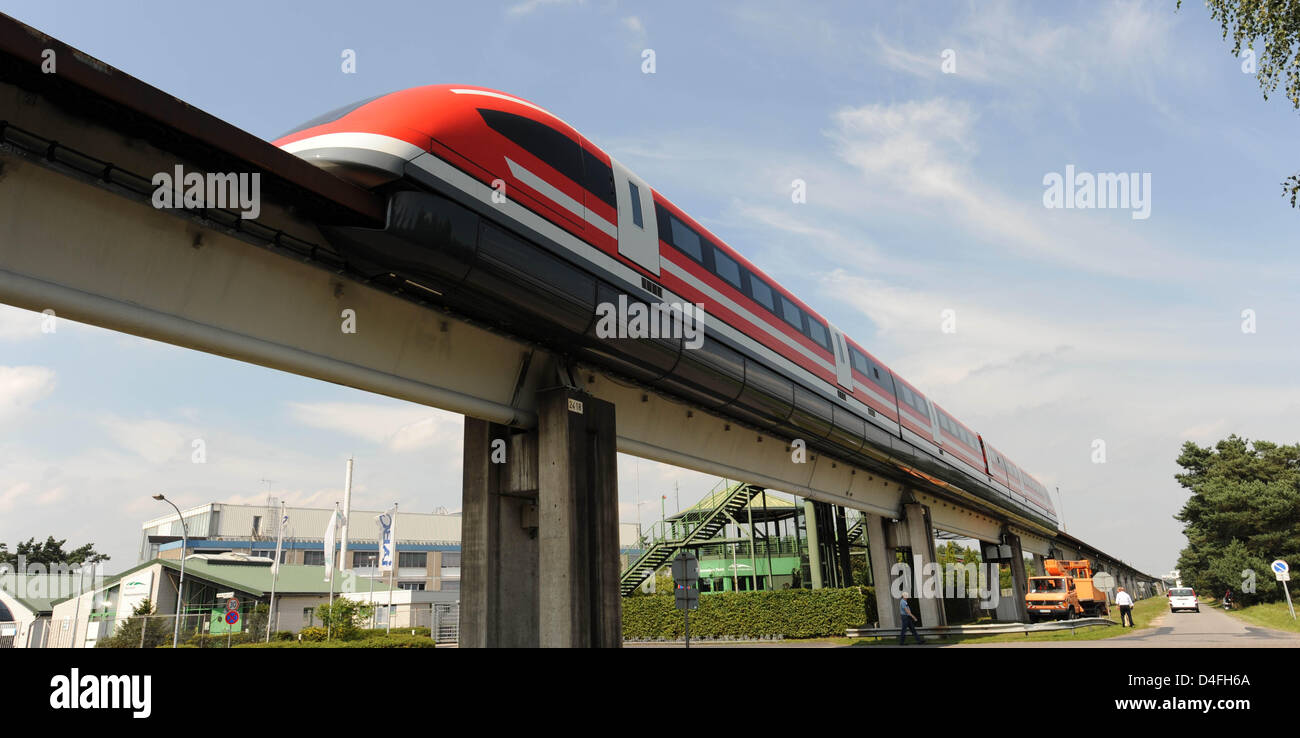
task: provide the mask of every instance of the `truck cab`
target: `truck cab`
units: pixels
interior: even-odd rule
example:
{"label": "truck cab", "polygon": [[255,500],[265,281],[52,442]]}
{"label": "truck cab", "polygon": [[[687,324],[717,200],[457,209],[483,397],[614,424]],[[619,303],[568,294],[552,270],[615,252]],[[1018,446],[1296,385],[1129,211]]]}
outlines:
{"label": "truck cab", "polygon": [[1078,599],[1077,588],[1072,578],[1067,576],[1037,576],[1029,578],[1026,603],[1031,622],[1044,618],[1071,619],[1081,610]]}

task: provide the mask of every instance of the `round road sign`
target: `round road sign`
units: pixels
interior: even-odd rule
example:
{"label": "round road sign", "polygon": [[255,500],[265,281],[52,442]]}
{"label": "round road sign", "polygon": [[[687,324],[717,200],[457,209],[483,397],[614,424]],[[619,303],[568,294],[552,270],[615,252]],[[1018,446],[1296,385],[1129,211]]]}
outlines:
{"label": "round road sign", "polygon": [[234,611],[239,609],[239,601],[236,597],[232,597],[226,600],[226,611]]}
{"label": "round road sign", "polygon": [[1289,570],[1289,565],[1283,560],[1275,560],[1271,565],[1272,570],[1276,573],[1281,574],[1286,574]]}
{"label": "round road sign", "polygon": [[227,612],[225,618],[225,622],[229,625],[233,625],[237,623],[239,619],[239,614],[236,610],[232,610]]}

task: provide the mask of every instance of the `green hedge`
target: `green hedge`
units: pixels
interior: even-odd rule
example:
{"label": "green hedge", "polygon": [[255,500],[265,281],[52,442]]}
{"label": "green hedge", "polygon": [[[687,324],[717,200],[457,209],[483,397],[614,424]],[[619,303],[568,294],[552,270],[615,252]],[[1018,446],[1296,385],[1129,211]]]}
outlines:
{"label": "green hedge", "polygon": [[[691,611],[691,637],[739,637],[757,638],[771,636],[802,638],[844,636],[848,628],[861,626],[875,620],[874,592],[869,586],[838,589],[705,593],[699,597],[699,609]],[[625,639],[680,639],[684,633],[683,612],[676,609],[672,594],[623,598],[623,630]]]}
{"label": "green hedge", "polygon": [[235,646],[237,648],[435,648],[434,642],[427,637],[395,635],[387,637],[375,636],[351,640],[307,641],[272,641],[268,643],[254,643]]}

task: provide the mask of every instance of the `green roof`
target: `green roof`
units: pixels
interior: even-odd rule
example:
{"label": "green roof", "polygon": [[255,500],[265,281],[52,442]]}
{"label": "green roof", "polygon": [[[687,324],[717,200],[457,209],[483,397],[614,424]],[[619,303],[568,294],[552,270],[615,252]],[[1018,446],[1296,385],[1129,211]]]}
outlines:
{"label": "green roof", "polygon": [[[5,576],[4,581],[0,581],[0,587],[11,597],[30,611],[37,614],[48,614],[52,612],[53,604],[62,598],[18,596],[15,592],[17,575]],[[40,575],[27,575],[33,577]]]}
{"label": "green roof", "polygon": [[[272,567],[267,565],[252,565],[240,562],[224,563],[215,563],[211,560],[188,558],[184,561],[186,575],[206,580],[215,584],[244,592],[257,597],[270,594],[272,587]],[[284,564],[279,567],[279,575],[274,587],[277,594],[328,594],[332,585],[324,579],[324,566],[311,566]],[[180,560],[156,559],[147,564],[159,563],[172,570],[180,571]],[[340,592],[346,580],[345,575],[336,571],[333,587],[335,593]],[[374,583],[374,591],[387,591],[390,585],[377,579]],[[365,592],[370,590],[370,580],[357,577],[357,583],[365,582]]]}

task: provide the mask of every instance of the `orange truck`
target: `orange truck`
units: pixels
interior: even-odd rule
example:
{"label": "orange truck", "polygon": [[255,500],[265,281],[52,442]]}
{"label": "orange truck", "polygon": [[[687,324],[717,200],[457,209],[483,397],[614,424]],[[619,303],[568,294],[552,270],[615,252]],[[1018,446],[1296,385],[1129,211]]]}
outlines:
{"label": "orange truck", "polygon": [[1026,598],[1026,605],[1031,623],[1043,619],[1073,619],[1077,617],[1103,616],[1109,614],[1108,595],[1093,585],[1093,574],[1089,560],[1070,561],[1066,560],[1048,559],[1043,562],[1046,575],[1029,577]]}

